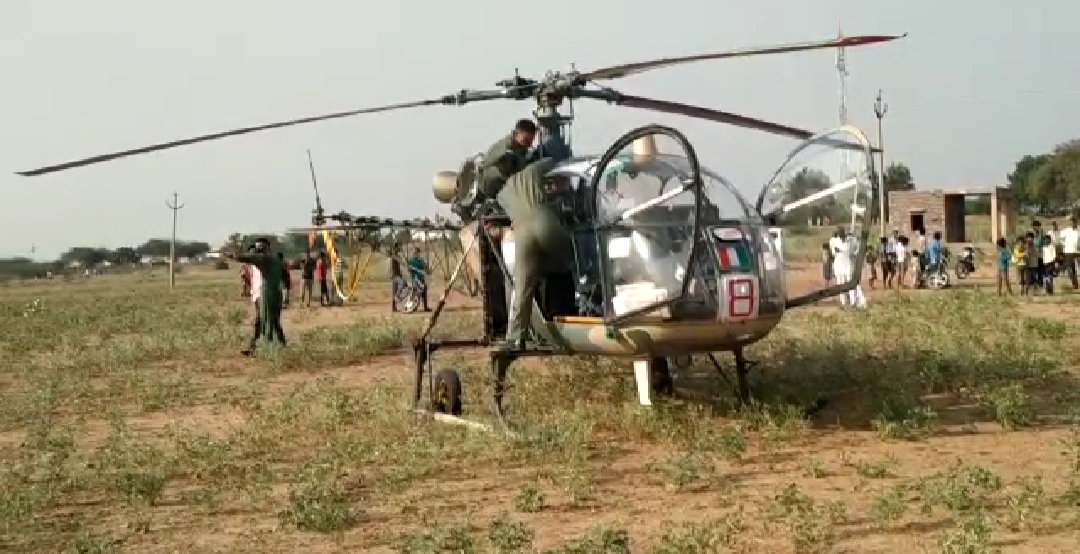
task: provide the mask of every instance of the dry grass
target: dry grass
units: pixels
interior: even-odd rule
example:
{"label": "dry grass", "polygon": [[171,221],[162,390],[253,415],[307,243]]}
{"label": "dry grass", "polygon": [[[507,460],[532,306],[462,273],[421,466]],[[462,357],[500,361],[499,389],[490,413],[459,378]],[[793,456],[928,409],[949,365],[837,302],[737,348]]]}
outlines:
{"label": "dry grass", "polygon": [[[756,379],[761,404],[739,412],[706,365],[677,375],[678,398],[647,410],[636,405],[627,364],[585,359],[555,359],[517,365],[513,410],[526,432],[517,441],[419,419],[404,410],[409,370],[401,339],[422,326],[423,315],[386,317],[380,289],[365,288],[365,307],[289,311],[286,326],[293,346],[249,361],[236,354],[246,337],[246,307],[230,281],[186,277],[175,294],[164,294],[161,282],[101,278],[90,283],[6,288],[0,294],[0,550],[16,552],[560,552],[918,552],[1066,552],[1080,542],[1080,457],[1074,325],[1080,306],[1069,296],[1019,303],[976,290],[878,295],[867,313],[847,314],[828,306],[790,314],[777,332],[749,353],[762,364]],[[486,417],[480,356],[464,351],[436,359],[467,372],[467,410]],[[445,334],[463,334],[478,323],[464,301],[446,316]],[[806,421],[798,408],[824,395],[831,401],[822,413]]]}

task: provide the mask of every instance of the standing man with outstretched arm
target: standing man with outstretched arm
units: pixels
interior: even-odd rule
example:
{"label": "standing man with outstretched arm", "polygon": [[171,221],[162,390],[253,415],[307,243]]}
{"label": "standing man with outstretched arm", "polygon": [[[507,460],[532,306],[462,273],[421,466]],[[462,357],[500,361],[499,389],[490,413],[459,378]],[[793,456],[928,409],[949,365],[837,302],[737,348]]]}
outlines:
{"label": "standing man with outstretched arm", "polygon": [[261,274],[261,288],[257,305],[257,315],[254,332],[248,347],[241,352],[247,356],[253,355],[260,335],[269,342],[277,341],[284,347],[286,342],[281,324],[283,263],[279,258],[270,252],[269,241],[263,237],[255,241],[255,251],[247,254],[238,254],[227,252],[226,256],[255,266]]}

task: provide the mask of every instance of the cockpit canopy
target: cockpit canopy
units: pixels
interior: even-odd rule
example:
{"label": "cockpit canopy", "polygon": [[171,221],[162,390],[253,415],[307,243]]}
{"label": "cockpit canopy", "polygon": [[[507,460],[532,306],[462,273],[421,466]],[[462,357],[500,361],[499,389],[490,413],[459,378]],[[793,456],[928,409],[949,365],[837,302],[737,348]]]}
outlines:
{"label": "cockpit canopy", "polygon": [[[694,207],[696,193],[685,188],[693,177],[693,169],[682,148],[677,145],[667,145],[666,137],[648,136],[636,140],[621,151],[603,168],[597,168],[600,158],[596,156],[569,158],[558,163],[548,174],[549,192],[563,213],[573,214],[575,220],[594,220],[600,223],[611,221],[627,210],[647,203],[656,207],[672,207],[676,213]],[[759,218],[757,213],[732,184],[712,170],[700,168],[701,181],[702,216],[712,220],[741,221]],[[465,219],[484,200],[479,193],[476,168],[484,161],[481,153],[466,160],[458,172],[441,172],[435,177],[434,192],[438,201],[451,204],[451,208]],[[595,195],[588,186],[597,171],[604,172]],[[658,144],[658,138],[665,143]]]}
{"label": "cockpit canopy", "polygon": [[[600,179],[596,196],[595,212],[599,221],[610,221],[630,209],[648,203],[660,206],[679,206],[692,207],[696,196],[683,188],[693,177],[689,161],[685,157],[671,154],[658,154],[642,159],[631,154],[621,154],[604,168],[604,174]],[[703,210],[710,219],[743,220],[754,217],[756,213],[730,182],[709,169],[701,168]],[[589,177],[598,169],[594,166],[589,173]]]}

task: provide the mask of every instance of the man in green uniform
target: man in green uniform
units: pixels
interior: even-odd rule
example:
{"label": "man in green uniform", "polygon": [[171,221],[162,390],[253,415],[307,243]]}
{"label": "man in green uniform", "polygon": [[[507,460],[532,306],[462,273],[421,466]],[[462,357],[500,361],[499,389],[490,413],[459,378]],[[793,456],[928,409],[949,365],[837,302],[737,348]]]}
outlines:
{"label": "man in green uniform", "polygon": [[512,223],[515,244],[513,277],[514,297],[510,312],[506,346],[510,349],[524,349],[532,314],[534,296],[544,271],[557,271],[566,265],[568,252],[572,252],[572,240],[570,234],[563,226],[553,206],[548,203],[548,192],[545,188],[544,176],[557,163],[551,158],[543,158],[530,164],[510,177],[495,196]]}
{"label": "man in green uniform", "polygon": [[255,251],[245,254],[225,254],[240,262],[253,265],[260,271],[262,284],[256,307],[256,315],[253,332],[248,348],[241,352],[246,356],[253,355],[258,340],[261,336],[271,343],[276,339],[283,347],[286,342],[281,324],[283,263],[279,258],[270,252],[269,241],[265,238],[258,238],[255,243]]}
{"label": "man in green uniform", "polygon": [[523,169],[528,163],[529,151],[536,137],[537,127],[533,120],[523,119],[517,122],[512,132],[492,145],[485,154],[481,166],[477,169],[480,173],[480,190],[486,197],[491,198],[495,197],[506,183],[509,178]]}

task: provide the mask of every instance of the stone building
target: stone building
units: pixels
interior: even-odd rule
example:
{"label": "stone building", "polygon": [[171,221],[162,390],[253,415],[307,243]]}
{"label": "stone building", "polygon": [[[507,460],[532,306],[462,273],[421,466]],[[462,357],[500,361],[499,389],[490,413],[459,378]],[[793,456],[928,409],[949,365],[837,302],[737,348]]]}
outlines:
{"label": "stone building", "polygon": [[890,230],[897,229],[903,235],[914,237],[916,230],[923,229],[928,235],[940,231],[946,243],[972,243],[967,234],[965,215],[965,198],[975,196],[990,197],[990,234],[992,242],[1003,236],[1012,237],[1018,216],[1018,205],[1008,189],[1003,187],[993,187],[988,189],[948,190],[924,190],[892,191],[888,192],[888,226]]}

